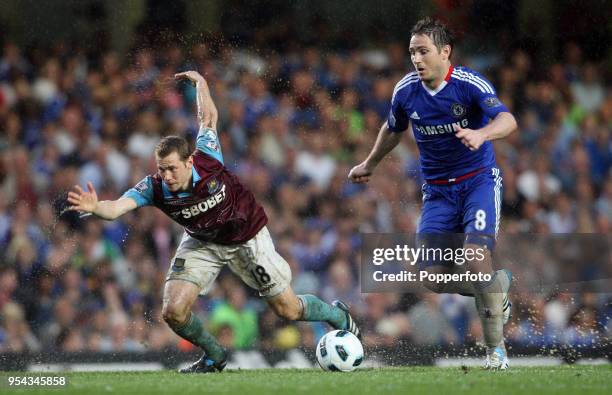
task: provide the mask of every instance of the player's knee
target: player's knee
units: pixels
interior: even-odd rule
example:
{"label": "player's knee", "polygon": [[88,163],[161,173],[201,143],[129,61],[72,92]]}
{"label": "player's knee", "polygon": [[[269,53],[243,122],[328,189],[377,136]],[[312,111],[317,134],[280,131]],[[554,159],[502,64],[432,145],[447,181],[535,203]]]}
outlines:
{"label": "player's knee", "polygon": [[176,304],[165,304],[162,309],[162,316],[165,322],[171,327],[175,327],[180,325],[186,321],[188,317],[189,311],[187,307]]}

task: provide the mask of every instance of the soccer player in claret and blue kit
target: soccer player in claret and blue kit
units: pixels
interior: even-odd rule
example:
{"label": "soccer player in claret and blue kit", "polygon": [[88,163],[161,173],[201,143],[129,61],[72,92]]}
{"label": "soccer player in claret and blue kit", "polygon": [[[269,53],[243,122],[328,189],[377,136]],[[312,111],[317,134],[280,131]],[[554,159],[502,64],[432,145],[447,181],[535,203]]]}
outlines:
{"label": "soccer player in claret and blue kit", "polygon": [[212,335],[206,331],[200,318],[192,312],[192,306],[199,295],[206,294],[225,264],[249,286],[258,291],[277,315],[289,320],[324,321],[336,329],[348,330],[360,338],[360,333],[345,304],[336,300],[330,305],[313,295],[296,295],[290,286],[291,274],[289,265],[276,251],[266,225],[268,219],[261,205],[257,203],[253,195],[225,166],[216,128],[218,113],[205,79],[193,70],[174,75],[177,80],[187,80],[196,87],[199,128],[194,152],[190,151],[188,143],[182,136],[167,136],[156,145],[155,154],[158,172],[147,177],[114,201],[99,201],[92,184],[88,183],[86,191],[77,185],[68,195],[69,209],[91,214],[110,221],[141,206],[153,205],[184,227],[184,234],[167,274],[163,297],[163,318],[176,334],[203,349],[204,355],[189,367],[182,369],[182,373],[222,372],[226,364],[226,352]]}
{"label": "soccer player in claret and blue kit", "polygon": [[[409,51],[416,71],[409,73],[396,84],[391,100],[391,108],[386,122],[382,127],[372,150],[366,159],[350,171],[349,179],[358,184],[369,181],[377,164],[398,144],[404,132],[410,128],[420,152],[420,167],[425,180],[423,187],[423,207],[417,231],[418,246],[442,247],[439,243],[451,243],[452,235],[465,235],[460,243],[465,248],[485,250],[484,259],[470,259],[466,264],[471,273],[490,274],[490,281],[474,281],[455,284],[454,292],[473,296],[483,328],[485,342],[487,347],[485,368],[507,370],[508,360],[503,337],[503,325],[510,319],[511,305],[507,295],[513,277],[508,270],[493,271],[491,257],[499,227],[502,181],[500,171],[497,167],[492,141],[506,137],[517,128],[514,117],[499,99],[491,83],[480,74],[466,67],[455,66],[451,62],[453,38],[447,27],[437,20],[426,18],[416,23],[412,30]],[[427,270],[441,272],[457,269],[457,265],[440,262],[420,261],[419,265]],[[437,284],[425,284],[435,292],[449,292]]]}

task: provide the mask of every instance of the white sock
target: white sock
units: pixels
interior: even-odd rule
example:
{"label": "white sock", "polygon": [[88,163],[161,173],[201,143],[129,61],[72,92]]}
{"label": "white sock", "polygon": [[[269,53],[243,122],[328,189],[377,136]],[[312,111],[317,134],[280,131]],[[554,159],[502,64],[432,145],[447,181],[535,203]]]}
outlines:
{"label": "white sock", "polygon": [[496,348],[503,340],[503,290],[507,290],[507,276],[503,275],[495,275],[493,280],[487,285],[483,287],[479,284],[474,287],[478,290],[475,294],[475,302],[482,325],[485,343],[490,348]]}

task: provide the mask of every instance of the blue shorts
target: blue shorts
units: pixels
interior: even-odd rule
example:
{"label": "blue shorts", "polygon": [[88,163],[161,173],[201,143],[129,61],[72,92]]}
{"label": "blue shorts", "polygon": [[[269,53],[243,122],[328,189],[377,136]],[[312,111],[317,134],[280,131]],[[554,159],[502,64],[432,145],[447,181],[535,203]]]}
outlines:
{"label": "blue shorts", "polygon": [[498,168],[491,168],[459,182],[451,184],[441,185],[428,183],[423,185],[423,208],[417,232],[419,235],[453,233],[458,234],[466,234],[466,241],[470,244],[485,245],[491,250],[499,229],[502,195],[502,177]]}

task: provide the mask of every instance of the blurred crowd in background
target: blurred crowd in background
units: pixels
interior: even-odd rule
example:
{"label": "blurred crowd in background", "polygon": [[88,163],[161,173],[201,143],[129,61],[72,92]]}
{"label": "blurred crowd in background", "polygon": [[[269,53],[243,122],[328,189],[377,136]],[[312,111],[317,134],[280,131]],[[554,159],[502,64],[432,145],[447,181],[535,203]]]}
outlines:
{"label": "blurred crowd in background", "polygon": [[[291,265],[295,293],[315,293],[328,302],[338,297],[348,303],[361,326],[366,346],[392,346],[400,339],[418,344],[471,344],[483,339],[472,298],[456,295],[360,294],[359,277],[360,232],[415,232],[421,205],[418,153],[410,132],[379,167],[367,187],[348,183],[348,170],[366,157],[386,116],[394,84],[412,69],[406,47],[396,42],[382,48],[331,52],[312,46],[282,54],[271,51],[247,51],[222,45],[213,50],[205,44],[135,49],[127,57],[110,51],[93,58],[71,46],[26,50],[6,41],[0,60],[0,352],[41,351],[147,351],[176,347],[187,351],[194,347],[178,338],[161,319],[161,295],[165,274],[183,230],[154,208],[143,208],[110,222],[63,212],[65,193],[74,185],[92,181],[101,200],[115,199],[156,168],[152,150],[160,137],[172,134],[185,136],[193,143],[197,130],[194,87],[173,81],[174,73],[195,68],[207,78],[220,113],[219,132],[226,165],[249,187],[265,208],[277,249]],[[498,58],[475,58],[455,51],[453,64],[472,66],[488,77],[519,122],[519,131],[494,144],[504,180],[501,233],[596,233],[609,236],[612,220],[612,88],[602,65],[587,61],[579,46],[568,42],[562,59],[543,70],[537,60],[518,49]],[[233,274],[225,269],[210,294],[197,301],[196,311],[215,335],[230,349],[287,349],[301,346],[312,347],[328,328],[322,324],[290,323],[280,320]],[[509,343],[521,345],[592,344],[606,343],[612,334],[612,298],[604,293],[529,293],[518,285],[514,295],[514,316],[506,331]]]}

